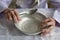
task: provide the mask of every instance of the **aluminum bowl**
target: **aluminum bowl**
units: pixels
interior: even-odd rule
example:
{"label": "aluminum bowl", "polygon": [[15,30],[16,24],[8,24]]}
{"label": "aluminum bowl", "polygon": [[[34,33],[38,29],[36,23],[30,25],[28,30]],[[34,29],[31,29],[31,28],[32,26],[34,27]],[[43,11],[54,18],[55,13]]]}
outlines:
{"label": "aluminum bowl", "polygon": [[36,35],[40,33],[41,29],[39,26],[40,26],[42,20],[43,22],[43,20],[47,18],[43,15],[37,12],[31,15],[27,14],[30,12],[21,12],[23,13],[19,14],[21,21],[20,21],[17,23],[15,23],[15,26],[21,31],[25,34],[30,35]]}

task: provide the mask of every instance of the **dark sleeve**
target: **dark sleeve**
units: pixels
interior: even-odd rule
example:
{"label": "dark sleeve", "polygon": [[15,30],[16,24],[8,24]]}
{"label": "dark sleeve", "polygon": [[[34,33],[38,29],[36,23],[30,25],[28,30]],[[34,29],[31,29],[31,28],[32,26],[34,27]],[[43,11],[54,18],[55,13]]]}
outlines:
{"label": "dark sleeve", "polygon": [[60,26],[60,22],[59,24],[56,20],[56,24],[54,25],[59,26]]}
{"label": "dark sleeve", "polygon": [[3,12],[0,12],[0,17],[1,19],[4,15]]}

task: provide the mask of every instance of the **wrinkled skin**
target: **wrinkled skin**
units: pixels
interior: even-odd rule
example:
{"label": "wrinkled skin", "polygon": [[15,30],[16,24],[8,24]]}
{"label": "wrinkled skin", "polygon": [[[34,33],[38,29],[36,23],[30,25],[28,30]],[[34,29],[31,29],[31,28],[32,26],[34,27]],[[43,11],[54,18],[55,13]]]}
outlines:
{"label": "wrinkled skin", "polygon": [[[41,35],[45,36],[46,35],[52,31],[52,30],[55,26],[55,20],[52,18],[48,18],[44,20],[41,25],[43,26],[41,27],[45,29],[42,29]],[[50,24],[50,27],[46,28],[43,27],[49,26]]]}
{"label": "wrinkled skin", "polygon": [[5,9],[3,12],[6,17],[7,21],[9,21],[18,22],[20,20],[18,14],[18,12],[14,9]]}

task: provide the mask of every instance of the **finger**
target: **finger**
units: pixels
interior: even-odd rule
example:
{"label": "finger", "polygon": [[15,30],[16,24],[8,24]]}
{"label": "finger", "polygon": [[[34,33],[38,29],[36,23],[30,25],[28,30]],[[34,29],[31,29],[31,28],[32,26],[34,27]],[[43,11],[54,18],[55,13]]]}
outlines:
{"label": "finger", "polygon": [[45,36],[47,33],[45,32],[47,31],[43,32],[42,31],[41,36]]}
{"label": "finger", "polygon": [[52,31],[49,29],[44,29],[46,30],[42,32],[41,35],[46,35],[50,33]]}
{"label": "finger", "polygon": [[48,17],[44,22],[50,22],[51,21]]}
{"label": "finger", "polygon": [[42,29],[41,33],[42,31],[42,33],[46,31],[46,29]]}
{"label": "finger", "polygon": [[5,16],[7,20],[8,22],[9,20],[9,18],[7,14],[5,14]]}
{"label": "finger", "polygon": [[41,33],[42,31],[42,33],[45,32],[49,32],[53,29],[49,28],[47,29],[42,29]]}
{"label": "finger", "polygon": [[45,33],[46,29],[43,29],[40,34],[43,35]]}
{"label": "finger", "polygon": [[50,25],[55,26],[55,22],[49,22],[45,24]]}
{"label": "finger", "polygon": [[[55,23],[51,22],[47,23],[47,26],[50,28],[54,28],[55,27]],[[48,26],[51,25],[50,27]]]}
{"label": "finger", "polygon": [[43,36],[45,36],[50,33],[48,32],[44,32],[40,35]]}
{"label": "finger", "polygon": [[[7,13],[5,15],[6,18],[9,23],[10,18],[9,20],[10,17],[9,12],[8,10],[6,11]],[[7,11],[8,11],[8,12],[7,12]]]}
{"label": "finger", "polygon": [[48,18],[43,22],[47,22],[45,23],[50,22],[52,22],[50,21],[54,22],[56,21],[52,18]]}
{"label": "finger", "polygon": [[44,23],[43,21],[40,26],[42,27],[40,28],[44,28],[46,25],[45,21]]}
{"label": "finger", "polygon": [[49,28],[50,29],[46,29],[46,33],[49,33],[53,30]]}
{"label": "finger", "polygon": [[6,9],[2,12],[6,13],[10,10]]}
{"label": "finger", "polygon": [[52,18],[48,18],[52,21],[49,21],[55,23],[55,20]]}
{"label": "finger", "polygon": [[15,9],[14,11],[15,15],[16,15],[18,20],[20,20],[19,17],[18,13]]}
{"label": "finger", "polygon": [[49,19],[44,20],[41,24],[42,26],[46,26],[47,23],[52,21]]}
{"label": "finger", "polygon": [[14,22],[18,22],[17,18],[14,12],[15,11],[11,11],[11,14]]}
{"label": "finger", "polygon": [[8,14],[8,19],[11,20],[12,20],[11,14],[8,12],[7,16]]}
{"label": "finger", "polygon": [[48,18],[53,21],[55,20],[52,18]]}
{"label": "finger", "polygon": [[49,22],[47,23],[45,24],[47,25],[53,25],[53,22]]}

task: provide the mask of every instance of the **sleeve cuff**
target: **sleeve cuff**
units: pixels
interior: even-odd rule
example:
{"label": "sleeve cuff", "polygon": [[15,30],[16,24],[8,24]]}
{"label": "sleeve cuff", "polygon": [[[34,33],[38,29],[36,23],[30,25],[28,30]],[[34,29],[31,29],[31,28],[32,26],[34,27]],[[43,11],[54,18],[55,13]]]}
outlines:
{"label": "sleeve cuff", "polygon": [[8,6],[2,2],[0,2],[0,12],[1,12],[7,8],[8,8]]}

